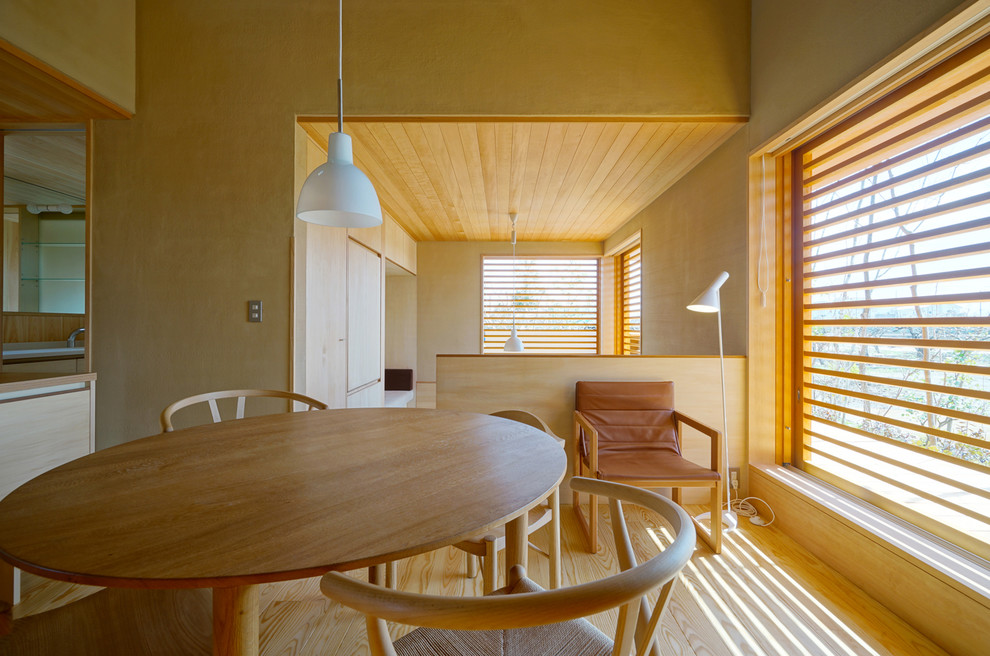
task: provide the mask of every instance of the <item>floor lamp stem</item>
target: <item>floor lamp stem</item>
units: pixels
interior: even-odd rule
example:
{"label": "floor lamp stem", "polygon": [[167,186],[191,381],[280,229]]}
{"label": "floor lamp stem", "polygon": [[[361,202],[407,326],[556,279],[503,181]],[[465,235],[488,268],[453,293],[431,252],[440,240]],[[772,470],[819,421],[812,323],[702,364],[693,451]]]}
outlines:
{"label": "floor lamp stem", "polygon": [[721,473],[725,490],[726,504],[731,512],[730,495],[730,482],[728,476],[729,465],[728,452],[728,443],[727,416],[723,343],[721,313],[720,308],[717,314],[718,323],[719,343],[720,375],[722,402],[723,426],[723,470]]}

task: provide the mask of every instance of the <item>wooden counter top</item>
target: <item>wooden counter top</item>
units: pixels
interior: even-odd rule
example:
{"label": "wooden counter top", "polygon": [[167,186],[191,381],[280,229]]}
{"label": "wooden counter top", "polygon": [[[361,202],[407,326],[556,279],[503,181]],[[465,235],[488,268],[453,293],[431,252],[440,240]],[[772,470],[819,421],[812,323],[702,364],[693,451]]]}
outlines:
{"label": "wooden counter top", "polygon": [[0,394],[4,393],[44,388],[69,384],[91,382],[96,381],[96,373],[69,373],[63,374],[18,372],[16,373],[0,373]]}

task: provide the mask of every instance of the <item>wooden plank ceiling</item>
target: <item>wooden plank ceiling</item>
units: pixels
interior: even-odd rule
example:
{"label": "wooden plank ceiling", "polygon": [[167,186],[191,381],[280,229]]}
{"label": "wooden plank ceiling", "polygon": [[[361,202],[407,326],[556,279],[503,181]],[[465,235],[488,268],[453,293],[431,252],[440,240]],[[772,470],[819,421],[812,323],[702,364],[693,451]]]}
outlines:
{"label": "wooden plank ceiling", "polygon": [[3,137],[4,169],[3,204],[7,206],[35,204],[43,205],[52,204],[85,205],[86,136],[84,131],[49,132],[37,133],[26,131],[5,133]]}
{"label": "wooden plank ceiling", "polygon": [[[740,127],[740,122],[647,120],[485,121],[396,121],[345,119],[344,131],[353,137],[355,162],[372,180],[383,207],[416,241],[507,240],[510,232],[509,212],[518,212],[518,239],[529,241],[601,241],[638,213]],[[336,129],[336,119],[300,121],[300,125],[325,152],[328,134]]]}

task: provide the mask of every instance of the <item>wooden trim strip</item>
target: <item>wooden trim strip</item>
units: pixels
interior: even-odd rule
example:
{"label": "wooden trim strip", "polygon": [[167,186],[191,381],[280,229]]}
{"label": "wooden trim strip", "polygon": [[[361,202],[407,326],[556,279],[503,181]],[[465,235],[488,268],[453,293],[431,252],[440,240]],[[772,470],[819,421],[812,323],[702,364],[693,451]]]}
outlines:
{"label": "wooden trim strip", "polygon": [[[841,439],[810,430],[805,433],[812,437],[824,440],[855,452],[904,469],[918,475],[936,480],[944,484],[990,500],[990,491],[967,484],[957,479],[949,478],[936,473],[928,469],[924,469],[908,463],[888,457],[862,447],[845,442]],[[990,467],[983,467],[981,471],[990,472]],[[808,417],[813,421],[816,417]]]}
{"label": "wooden trim strip", "polygon": [[917,347],[929,349],[980,350],[990,350],[990,342],[970,340],[941,340],[898,338],[875,338],[855,336],[805,335],[804,340],[807,345],[820,342],[839,343],[870,344]]}
{"label": "wooden trim strip", "polygon": [[926,142],[899,155],[892,157],[827,185],[813,190],[806,190],[802,196],[805,202],[810,201],[833,192],[857,181],[872,177],[878,173],[894,168],[904,162],[929,154],[936,152],[946,146],[970,137],[990,127],[990,116],[981,120],[966,124],[934,140]]}
{"label": "wooden trim strip", "polygon": [[974,303],[990,301],[990,291],[969,293],[937,295],[855,300],[826,303],[805,303],[804,309],[810,311],[829,309],[850,308],[894,307],[907,306]]}
{"label": "wooden trim strip", "polygon": [[942,499],[937,496],[909,485],[899,480],[882,475],[875,470],[872,470],[848,461],[842,458],[806,444],[804,448],[811,452],[850,468],[893,486],[909,492],[934,503],[984,523],[990,524],[990,517],[972,510],[964,506]]}
{"label": "wooden trim strip", "polygon": [[923,317],[921,318],[863,318],[841,319],[811,319],[803,321],[806,326],[819,326],[823,325],[844,326],[880,326],[884,325],[893,326],[971,326],[990,325],[990,317]]}
{"label": "wooden trim strip", "polygon": [[818,287],[812,287],[805,290],[806,295],[822,294],[845,291],[883,287],[916,285],[924,283],[977,278],[984,277],[990,277],[990,267],[970,269],[913,276],[908,276],[895,278],[868,280],[851,283]]}
{"label": "wooden trim strip", "polygon": [[[984,88],[986,72],[981,71],[956,87],[927,100],[923,105],[914,106],[883,124],[839,143],[838,147],[827,153],[816,157],[812,154],[816,148],[803,147],[801,153],[809,155],[809,159],[804,161],[803,170],[810,171],[836,159],[840,160],[830,168],[808,176],[804,182],[806,186],[832,180],[862,166],[862,160],[874,161],[885,159],[891,154],[924,142],[938,135],[934,133],[952,130],[979,117],[985,116],[987,106],[990,102],[990,92],[985,92],[961,103],[947,102],[943,112],[915,126],[909,125],[918,114],[930,111],[929,106],[949,99],[953,100],[964,92],[976,93]],[[851,148],[862,148],[842,159],[840,155]],[[864,148],[866,142],[875,140],[884,136],[885,140]]]}
{"label": "wooden trim strip", "polygon": [[[935,161],[898,176],[892,177],[881,183],[864,188],[858,191],[838,198],[813,208],[813,214],[819,214],[886,191],[890,191],[900,185],[923,178],[929,175],[947,170],[983,156],[990,151],[990,141],[981,145],[974,147],[950,157]],[[868,175],[857,175],[851,179],[855,180],[861,180],[892,169],[894,165],[887,160],[878,165],[870,168],[874,171]],[[810,204],[811,199],[805,195],[804,200],[806,204]],[[842,181],[848,184],[849,178]]]}
{"label": "wooden trim strip", "polygon": [[945,371],[956,373],[966,373],[986,376],[990,376],[990,367],[940,363],[927,361],[907,360],[892,358],[883,358],[837,353],[826,354],[815,351],[804,351],[804,357],[825,360],[838,360],[899,367]]}
{"label": "wooden trim strip", "polygon": [[[806,256],[803,262],[825,262],[862,253],[870,253],[898,246],[903,246],[929,240],[983,229],[990,225],[990,217],[984,217],[980,219],[975,219],[920,232],[909,232],[900,236],[866,243],[836,251],[814,255]],[[859,233],[863,230],[852,230],[805,242],[804,249],[810,249],[825,244],[848,239],[854,232]]]}
{"label": "wooden trim strip", "polygon": [[[895,397],[887,397],[865,393],[854,390],[848,390],[806,381],[803,388],[820,391],[838,396],[855,398],[882,405],[895,406],[919,411],[924,413],[953,418],[977,424],[985,424],[990,423],[990,418],[980,414],[964,412],[922,403],[918,403]],[[990,448],[990,442],[987,442],[987,447]]]}
{"label": "wooden trim strip", "polygon": [[846,273],[889,268],[909,264],[934,261],[990,252],[990,241],[972,245],[927,252],[896,258],[872,262],[865,262],[842,267],[804,272],[804,279],[811,279],[820,277],[841,275]]}
{"label": "wooden trim strip", "polygon": [[[834,218],[818,222],[813,222],[813,217],[823,214],[816,208],[806,209],[803,213],[803,224],[805,233],[816,231],[825,227],[848,222],[854,219],[875,214],[884,210],[905,205],[939,195],[980,182],[990,178],[990,169],[985,168],[966,175],[950,179],[938,184],[927,186],[910,193],[899,196],[877,203],[868,205]],[[871,223],[854,230],[841,233],[831,240],[841,239],[848,235],[872,232],[888,224],[896,226],[900,223],[881,222]],[[988,198],[988,193],[959,200],[955,203],[968,208],[972,199],[980,199],[985,203]],[[910,214],[894,218],[898,221]]]}
{"label": "wooden trim strip", "polygon": [[[958,70],[967,71],[965,83],[969,78],[977,77],[984,66],[980,63],[980,58],[990,47],[990,41],[979,40],[925,70],[923,74],[907,79],[896,88],[884,96],[882,101],[873,102],[850,117],[805,142],[801,149],[808,151],[821,148],[845,132],[851,119],[859,123],[867,123],[870,118],[877,116],[930,86],[935,86],[935,92],[924,95],[920,101],[905,103],[905,108],[914,109],[928,106],[940,97],[953,91],[960,83],[945,89],[943,80],[949,78]],[[892,119],[878,125],[874,125],[870,132],[875,132]],[[969,73],[971,69],[976,69],[976,73]],[[966,67],[975,61],[975,66]]]}
{"label": "wooden trim strip", "polygon": [[835,421],[810,415],[805,415],[805,419],[821,423],[871,439],[876,441],[930,457],[961,467],[982,473],[987,472],[987,467],[978,463],[968,461],[937,451],[932,450],[884,436],[875,434],[859,428],[844,425]]}
{"label": "wooden trim strip", "polygon": [[[0,52],[6,53],[51,78],[58,83],[67,87],[108,110],[108,115],[96,117],[97,118],[110,118],[129,119],[133,117],[133,113],[82,84],[4,39],[0,37]],[[87,115],[85,118],[94,118]]]}
{"label": "wooden trim strip", "polygon": [[[539,123],[595,122],[613,123],[624,122],[665,123],[747,123],[750,119],[749,115],[727,114],[721,115],[707,114],[705,115],[542,115],[347,115],[347,122],[386,123]],[[296,121],[305,127],[308,123],[330,123],[335,125],[338,119],[336,115],[296,115]]]}
{"label": "wooden trim strip", "polygon": [[[888,417],[871,413],[848,407],[817,400],[809,397],[804,397],[805,404],[857,416],[866,419],[893,426],[917,433],[921,433],[980,448],[986,448],[990,447],[987,441],[952,433],[936,428],[927,428],[923,430],[917,425]],[[805,411],[805,415],[810,414]]]}
{"label": "wooden trim strip", "polygon": [[906,380],[901,380],[842,371],[829,370],[812,367],[805,367],[806,374],[834,377],[865,382],[918,390],[954,396],[963,396],[981,399],[990,400],[990,390],[981,390],[970,388],[945,386]]}

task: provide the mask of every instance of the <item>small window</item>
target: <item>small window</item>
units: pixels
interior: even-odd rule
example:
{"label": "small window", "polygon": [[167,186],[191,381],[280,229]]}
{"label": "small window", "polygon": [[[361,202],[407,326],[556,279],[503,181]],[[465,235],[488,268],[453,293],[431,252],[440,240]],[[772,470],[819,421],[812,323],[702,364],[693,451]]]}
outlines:
{"label": "small window", "polygon": [[502,352],[505,341],[509,338],[514,316],[518,336],[523,341],[526,353],[598,354],[599,318],[599,258],[519,257],[485,256],[483,260],[483,353]]}
{"label": "small window", "polygon": [[641,355],[641,244],[637,241],[634,245],[618,254],[615,258],[616,282],[616,353],[623,355]]}

